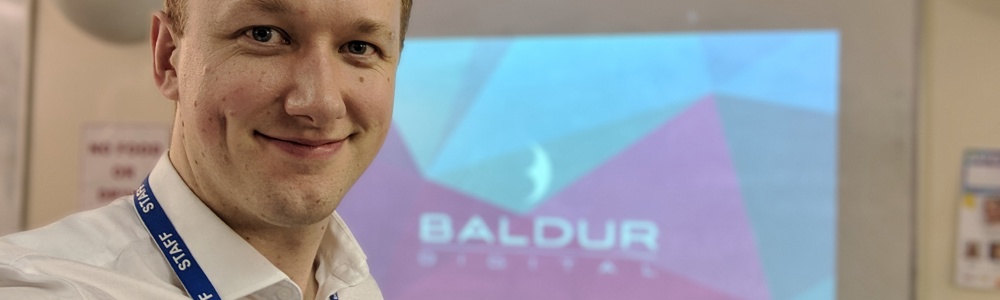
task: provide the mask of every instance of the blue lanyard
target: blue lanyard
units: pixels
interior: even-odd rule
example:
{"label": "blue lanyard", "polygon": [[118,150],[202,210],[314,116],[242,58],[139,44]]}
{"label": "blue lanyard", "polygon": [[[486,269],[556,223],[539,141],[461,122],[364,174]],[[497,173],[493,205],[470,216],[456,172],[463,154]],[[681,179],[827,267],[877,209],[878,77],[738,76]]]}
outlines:
{"label": "blue lanyard", "polygon": [[[134,207],[145,227],[180,280],[187,293],[195,300],[212,300],[221,298],[208,278],[195,259],[178,232],[161,207],[149,185],[148,175],[140,187],[135,192],[133,196]],[[339,300],[339,294],[335,293],[328,298],[332,300]]]}
{"label": "blue lanyard", "polygon": [[139,188],[135,191],[133,200],[136,211],[147,230],[178,277],[189,296],[196,300],[216,300],[221,298],[207,276],[197,262],[178,232],[161,207],[149,185],[148,176]]}

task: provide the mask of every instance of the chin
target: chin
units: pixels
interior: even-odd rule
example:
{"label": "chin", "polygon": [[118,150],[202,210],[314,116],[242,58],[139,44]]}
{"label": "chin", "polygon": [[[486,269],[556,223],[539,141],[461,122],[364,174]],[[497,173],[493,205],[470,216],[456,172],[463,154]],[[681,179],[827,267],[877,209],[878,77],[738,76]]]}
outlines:
{"label": "chin", "polygon": [[286,211],[276,212],[272,212],[268,218],[269,223],[282,227],[302,227],[324,222],[332,215],[333,210],[325,211],[327,210],[310,210],[312,211],[290,212]]}
{"label": "chin", "polygon": [[285,199],[278,198],[274,201],[270,201],[268,207],[264,208],[266,217],[270,223],[287,227],[295,227],[311,225],[327,220],[332,214],[339,203],[339,198],[330,197],[326,198],[300,197],[283,198]]}

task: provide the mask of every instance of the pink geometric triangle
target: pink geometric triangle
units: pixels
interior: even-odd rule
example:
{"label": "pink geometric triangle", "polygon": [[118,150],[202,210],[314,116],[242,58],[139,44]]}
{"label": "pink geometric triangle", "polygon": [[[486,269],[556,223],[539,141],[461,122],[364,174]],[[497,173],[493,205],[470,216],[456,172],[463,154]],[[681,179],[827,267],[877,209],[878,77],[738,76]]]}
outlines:
{"label": "pink geometric triangle", "polygon": [[660,227],[660,242],[656,262],[659,267],[743,299],[770,299],[765,276],[759,258],[749,219],[745,211],[738,180],[728,149],[715,101],[710,97],[706,97],[678,116],[585,176],[538,208],[533,214],[570,214],[584,218],[622,218],[654,220]]}

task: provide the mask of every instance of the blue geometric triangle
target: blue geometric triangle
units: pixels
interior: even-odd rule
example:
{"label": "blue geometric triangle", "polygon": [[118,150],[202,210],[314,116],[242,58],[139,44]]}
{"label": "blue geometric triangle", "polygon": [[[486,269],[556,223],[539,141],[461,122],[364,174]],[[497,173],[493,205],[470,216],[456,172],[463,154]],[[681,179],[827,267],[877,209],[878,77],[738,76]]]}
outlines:
{"label": "blue geometric triangle", "polygon": [[726,83],[731,81],[759,62],[762,58],[772,56],[776,52],[784,47],[791,41],[795,39],[794,35],[759,32],[742,32],[740,33],[719,33],[702,35],[702,40],[705,50],[709,73],[710,72],[713,83]]}
{"label": "blue geometric triangle", "polygon": [[[743,98],[812,110],[832,115],[838,112],[839,36],[836,31],[816,31],[791,35],[785,34],[789,39],[780,44],[780,49],[770,49],[766,56],[756,58],[753,64],[736,71],[727,81],[716,82],[717,86],[716,93],[738,96]],[[725,47],[726,40],[712,42],[713,47]],[[735,49],[740,44],[735,44],[731,49]],[[782,33],[770,33],[776,35]]]}
{"label": "blue geometric triangle", "polygon": [[495,54],[489,51],[478,51],[483,43],[473,40],[452,39],[432,42],[408,41],[397,72],[397,81],[394,120],[405,126],[399,126],[403,139],[421,170],[430,166],[439,149],[446,140],[456,118],[464,115],[464,109],[475,99],[464,95],[471,82],[479,78],[487,78],[492,69],[475,68],[480,62],[494,60],[482,54]]}

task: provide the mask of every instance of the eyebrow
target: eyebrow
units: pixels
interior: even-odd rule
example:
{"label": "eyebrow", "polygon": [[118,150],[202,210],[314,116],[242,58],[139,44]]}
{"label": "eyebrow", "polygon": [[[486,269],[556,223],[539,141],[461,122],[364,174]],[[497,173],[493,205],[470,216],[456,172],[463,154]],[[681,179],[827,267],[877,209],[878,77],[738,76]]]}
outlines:
{"label": "eyebrow", "polygon": [[389,28],[391,27],[381,22],[370,19],[365,18],[353,22],[352,27],[358,32],[365,34],[369,34],[377,36],[385,39],[389,41],[396,41],[396,35],[394,31]]}

